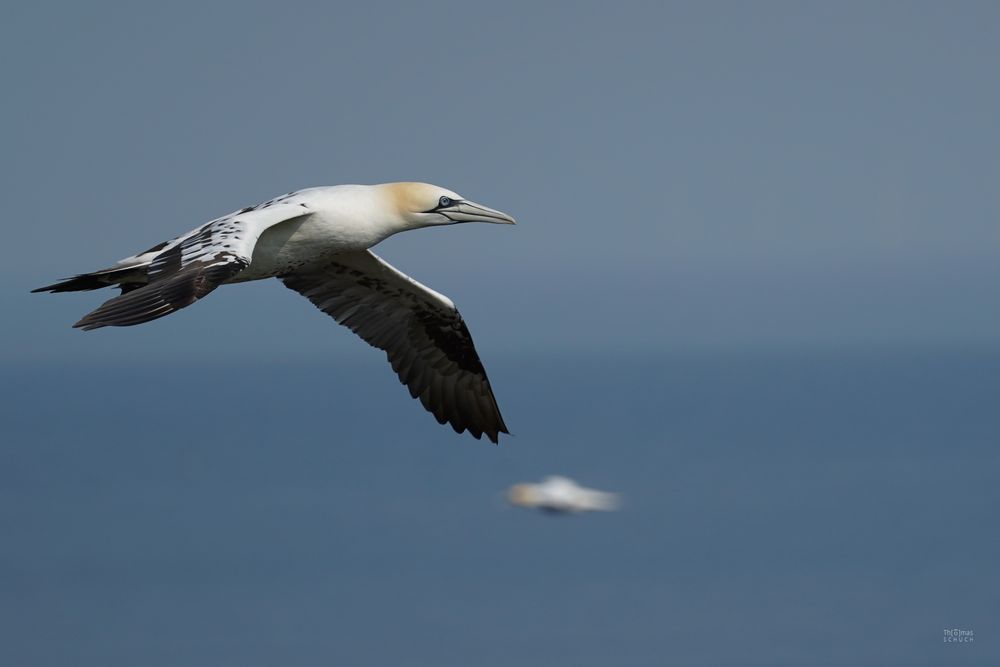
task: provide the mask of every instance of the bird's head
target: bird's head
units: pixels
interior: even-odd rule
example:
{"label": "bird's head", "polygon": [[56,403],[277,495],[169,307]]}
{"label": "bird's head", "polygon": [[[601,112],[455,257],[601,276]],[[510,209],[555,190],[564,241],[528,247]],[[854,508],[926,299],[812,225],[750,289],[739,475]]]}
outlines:
{"label": "bird's head", "polygon": [[533,507],[539,504],[540,498],[535,486],[530,484],[516,484],[509,489],[508,494],[508,498],[511,503],[518,506],[527,507]]}
{"label": "bird's head", "polygon": [[454,192],[431,184],[412,182],[385,184],[383,187],[399,215],[408,227],[413,228],[454,224],[464,222],[482,222],[506,224],[515,224],[515,219],[505,213],[468,200]]}

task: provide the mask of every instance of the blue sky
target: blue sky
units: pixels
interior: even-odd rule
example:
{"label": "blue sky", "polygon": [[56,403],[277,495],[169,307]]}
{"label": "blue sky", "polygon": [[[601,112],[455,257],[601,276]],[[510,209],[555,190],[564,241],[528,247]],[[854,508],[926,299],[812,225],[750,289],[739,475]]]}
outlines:
{"label": "blue sky", "polygon": [[[373,664],[496,665],[996,664],[997,477],[1000,208],[1000,5],[991,2],[385,3],[34,3],[6,7],[0,26],[0,171],[5,207],[0,340],[0,535],[0,626],[11,630],[0,651],[11,664]],[[469,325],[514,435],[495,448],[437,425],[398,385],[383,357],[274,280],[223,288],[188,309],[141,327],[82,333],[69,326],[110,294],[29,295],[57,278],[101,267],[226,212],[302,186],[428,180],[516,216],[518,226],[462,225],[399,235],[376,249],[388,261],[457,302]],[[622,513],[559,522],[504,506],[504,488],[554,472],[625,495]],[[942,627],[975,630],[975,646],[942,644]]]}
{"label": "blue sky", "polygon": [[292,3],[29,4],[11,8],[0,29],[0,72],[9,95],[0,112],[7,241],[0,298],[10,323],[3,333],[3,359],[138,358],[154,347],[169,358],[221,351],[191,344],[204,331],[244,331],[221,352],[240,358],[283,335],[302,356],[352,350],[355,342],[278,284],[227,288],[183,313],[138,330],[80,334],[68,326],[100,301],[100,295],[28,296],[27,290],[63,276],[97,268],[237,207],[298,187],[349,182],[429,180],[516,215],[519,227],[474,226],[429,230],[389,239],[378,251],[409,274],[454,298],[483,345],[519,349],[571,348],[987,344],[1000,335],[994,288],[1000,278],[998,208],[1000,89],[995,85],[1000,11],[994,3],[764,3],[421,3]]}

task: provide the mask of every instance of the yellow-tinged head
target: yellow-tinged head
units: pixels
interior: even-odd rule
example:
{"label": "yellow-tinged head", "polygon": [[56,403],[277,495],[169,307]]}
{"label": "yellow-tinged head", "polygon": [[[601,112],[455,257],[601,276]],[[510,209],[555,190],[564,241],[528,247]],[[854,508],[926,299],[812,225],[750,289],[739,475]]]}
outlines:
{"label": "yellow-tinged head", "polygon": [[445,225],[463,222],[482,222],[506,224],[515,224],[515,219],[505,213],[468,200],[454,192],[431,184],[416,182],[398,182],[377,186],[383,190],[402,219],[414,228],[436,225]]}
{"label": "yellow-tinged head", "polygon": [[539,504],[539,495],[533,484],[516,484],[509,489],[508,494],[508,499],[512,504],[524,507],[533,507]]}

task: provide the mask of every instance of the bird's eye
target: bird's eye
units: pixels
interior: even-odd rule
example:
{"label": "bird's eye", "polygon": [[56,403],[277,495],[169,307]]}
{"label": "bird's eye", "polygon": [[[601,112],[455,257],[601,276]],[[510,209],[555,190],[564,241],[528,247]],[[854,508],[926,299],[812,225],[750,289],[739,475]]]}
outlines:
{"label": "bird's eye", "polygon": [[451,198],[447,196],[442,196],[439,200],[439,207],[447,207],[451,206],[453,202]]}

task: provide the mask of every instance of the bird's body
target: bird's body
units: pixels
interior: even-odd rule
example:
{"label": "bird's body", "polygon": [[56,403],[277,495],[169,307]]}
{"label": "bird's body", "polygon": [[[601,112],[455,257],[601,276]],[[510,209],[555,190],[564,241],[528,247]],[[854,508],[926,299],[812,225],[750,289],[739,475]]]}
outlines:
{"label": "bird's body", "polygon": [[385,197],[371,186],[342,185],[304,189],[273,200],[282,205],[305,208],[315,213],[266,229],[255,246],[250,265],[230,282],[241,282],[279,276],[304,267],[323,263],[342,253],[366,250],[401,230],[388,223],[390,198]]}
{"label": "bird's body", "polygon": [[582,487],[569,478],[558,476],[551,476],[539,483],[534,484],[524,483],[515,485],[508,490],[508,498],[512,504],[552,513],[563,514],[597,511],[612,511],[618,509],[620,502],[617,494]]}
{"label": "bird's body", "polygon": [[354,214],[351,206],[344,202],[358,199],[357,191],[345,186],[335,186],[327,188],[312,188],[292,193],[281,205],[298,206],[315,211],[312,215],[294,219],[265,230],[256,243],[249,267],[233,278],[231,282],[241,282],[275,277],[301,268],[330,260],[337,254],[365,250],[384,240],[391,232],[387,229],[379,229],[372,223]]}
{"label": "bird's body", "polygon": [[218,218],[182,235],[124,259],[104,270],[80,275],[36,290],[56,292],[88,290],[118,285],[123,291],[73,325],[86,330],[109,326],[129,326],[151,321],[192,304],[221,285],[277,277],[377,348],[384,349],[401,380],[442,423],[450,422],[457,432],[467,429],[477,438],[484,432],[493,442],[505,428],[483,368],[461,316],[450,300],[404,275],[367,250],[393,234],[411,229],[471,221],[514,223],[508,215],[465,200],[454,192],[424,183],[395,183],[376,185],[342,185],[299,190]]}

